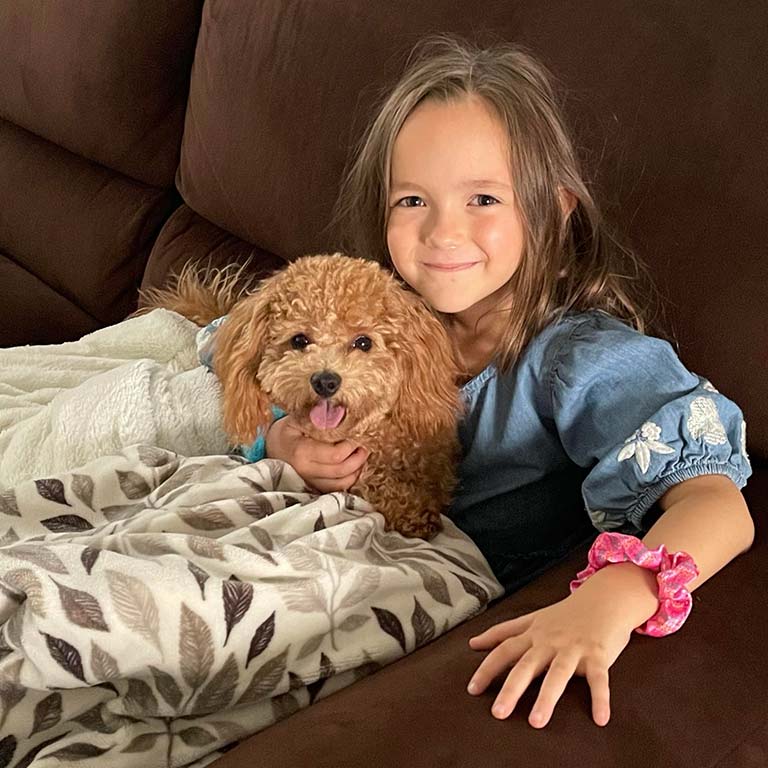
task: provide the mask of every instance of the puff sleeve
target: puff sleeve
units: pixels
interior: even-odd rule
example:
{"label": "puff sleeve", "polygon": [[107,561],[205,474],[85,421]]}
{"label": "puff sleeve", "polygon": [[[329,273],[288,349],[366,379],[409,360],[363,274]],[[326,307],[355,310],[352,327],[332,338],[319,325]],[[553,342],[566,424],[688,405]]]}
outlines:
{"label": "puff sleeve", "polygon": [[582,494],[587,511],[598,530],[642,530],[643,515],[669,488],[686,479],[705,474],[721,474],[730,478],[741,489],[752,472],[746,451],[745,423],[739,406],[718,392],[707,380],[685,369],[669,342],[644,335],[603,312],[594,312],[571,329],[555,354],[549,377],[552,415],[563,448],[573,462],[590,470],[582,483]]}

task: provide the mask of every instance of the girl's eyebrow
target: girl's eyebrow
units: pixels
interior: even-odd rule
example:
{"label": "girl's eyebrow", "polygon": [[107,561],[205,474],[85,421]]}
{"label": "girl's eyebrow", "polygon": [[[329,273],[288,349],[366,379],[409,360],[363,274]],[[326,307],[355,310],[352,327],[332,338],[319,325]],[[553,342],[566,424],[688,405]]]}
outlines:
{"label": "girl's eyebrow", "polygon": [[[490,179],[471,179],[463,182],[459,185],[461,188],[482,187],[493,187],[497,188],[510,189],[510,184],[501,181]],[[391,185],[391,191],[397,191],[401,189],[413,189],[424,190],[424,188],[414,182],[402,181]]]}

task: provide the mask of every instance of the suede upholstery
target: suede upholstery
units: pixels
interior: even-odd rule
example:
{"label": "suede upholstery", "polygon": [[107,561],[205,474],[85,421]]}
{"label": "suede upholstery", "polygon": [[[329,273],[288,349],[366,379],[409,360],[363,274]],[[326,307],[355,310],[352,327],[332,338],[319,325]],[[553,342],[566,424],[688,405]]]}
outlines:
{"label": "suede upholstery", "polygon": [[192,258],[224,263],[249,259],[254,270],[265,274],[291,258],[336,247],[328,221],[346,159],[375,107],[379,92],[399,73],[409,49],[425,32],[456,32],[487,43],[501,38],[520,42],[544,59],[559,80],[589,182],[627,240],[649,264],[667,308],[662,325],[685,363],[742,406],[755,473],[745,491],[758,528],[754,547],[696,592],[693,615],[679,635],[661,640],[636,637],[612,669],[613,720],[604,730],[591,724],[586,683],[572,683],[547,730],[536,732],[525,723],[535,692],[526,693],[520,711],[501,724],[489,715],[491,695],[472,699],[463,690],[478,661],[465,640],[496,621],[540,607],[566,596],[568,581],[584,561],[584,548],[481,616],[382,671],[249,739],[217,762],[216,766],[503,766],[680,766],[722,768],[768,765],[768,672],[763,639],[768,633],[768,542],[764,531],[768,517],[768,275],[762,223],[768,219],[768,146],[764,134],[768,96],[768,4],[750,1],[733,8],[714,3],[633,3],[628,0],[535,3],[529,0],[489,0],[474,7],[458,0],[359,4],[349,0],[209,0],[193,2],[23,0],[0,8],[0,345],[61,342],[122,318],[136,306],[138,285],[160,285],[171,271]]}

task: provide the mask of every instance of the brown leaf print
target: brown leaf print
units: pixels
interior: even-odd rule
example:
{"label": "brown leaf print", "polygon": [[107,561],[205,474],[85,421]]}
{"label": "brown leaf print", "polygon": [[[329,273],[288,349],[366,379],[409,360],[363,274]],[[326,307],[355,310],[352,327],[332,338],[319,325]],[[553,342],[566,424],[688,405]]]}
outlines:
{"label": "brown leaf print", "polygon": [[187,543],[191,551],[202,557],[224,561],[226,560],[224,553],[223,547],[215,541],[201,536],[188,536]]}
{"label": "brown leaf print", "polygon": [[34,712],[34,721],[32,729],[29,736],[30,738],[36,733],[41,732],[58,724],[61,719],[62,713],[62,695],[58,692],[53,692],[37,703]]}
{"label": "brown leaf print", "polygon": [[175,462],[175,455],[162,449],[154,446],[144,445],[137,446],[137,454],[139,459],[145,466],[153,468]]}
{"label": "brown leaf print", "polygon": [[288,692],[271,700],[273,716],[276,722],[294,714],[301,709],[300,705],[294,694]]}
{"label": "brown leaf print", "polygon": [[73,493],[88,508],[93,509],[93,500],[94,484],[93,480],[89,475],[77,474],[71,475],[71,488]]}
{"label": "brown leaf print", "polygon": [[159,712],[158,702],[149,684],[140,679],[128,679],[128,690],[125,695],[124,700],[126,711],[133,716],[143,718],[147,716],[157,716]]}
{"label": "brown leaf print", "polygon": [[372,606],[372,610],[382,630],[393,638],[398,642],[404,653],[406,652],[406,644],[404,631],[401,623],[395,614],[386,609]]}
{"label": "brown leaf print", "polygon": [[436,626],[434,621],[421,605],[416,597],[414,597],[415,606],[411,618],[411,624],[414,631],[416,647],[420,647],[430,641],[435,637]]}
{"label": "brown leaf print", "polygon": [[67,617],[73,624],[88,629],[108,632],[109,628],[106,623],[100,606],[96,598],[87,592],[75,589],[59,583],[51,577],[51,580],[57,585],[62,606]]}
{"label": "brown leaf print", "polygon": [[41,520],[40,523],[53,533],[72,532],[79,532],[93,530],[93,525],[84,518],[77,515],[62,515]]}
{"label": "brown leaf print", "polygon": [[205,600],[205,583],[209,578],[209,574],[192,562],[188,560],[188,568],[196,580],[200,589],[202,599]]}
{"label": "brown leaf print", "polygon": [[138,735],[132,739],[130,743],[120,751],[123,753],[140,753],[149,751],[154,747],[159,737],[168,736],[162,732],[152,732]]}
{"label": "brown leaf print", "polygon": [[121,490],[126,497],[132,500],[142,499],[151,493],[151,488],[144,478],[136,472],[115,470]]}
{"label": "brown leaf print", "polygon": [[187,746],[200,747],[206,746],[216,741],[216,738],[203,728],[197,727],[191,727],[179,732],[178,735]]}
{"label": "brown leaf print", "polygon": [[70,762],[81,761],[85,759],[99,757],[109,751],[111,747],[102,748],[92,744],[84,742],[76,742],[46,755],[45,758],[54,758],[60,761]]}
{"label": "brown leaf print", "polygon": [[28,606],[33,613],[41,618],[45,618],[46,614],[45,605],[45,596],[42,584],[34,572],[31,569],[23,568],[21,569],[15,569],[6,573],[5,580],[8,584],[18,590],[26,596]]}
{"label": "brown leaf print", "polygon": [[136,632],[155,645],[158,650],[162,651],[159,635],[159,617],[157,605],[151,592],[140,579],[113,570],[105,570],[113,603],[119,617],[126,626]]}
{"label": "brown leaf print", "polygon": [[179,647],[180,665],[183,678],[194,691],[203,683],[208,676],[214,660],[212,634],[209,626],[201,617],[182,603],[179,636]]}
{"label": "brown leaf print", "polygon": [[0,493],[0,514],[12,516],[20,517],[20,514],[14,490],[8,490]]}
{"label": "brown leaf print", "polygon": [[71,645],[62,639],[45,633],[40,633],[45,637],[47,646],[52,657],[62,668],[80,680],[85,683],[86,681],[84,674],[80,653]]}
{"label": "brown leaf print", "polygon": [[130,540],[132,549],[139,554],[145,555],[151,557],[155,557],[167,554],[178,554],[177,551],[160,536],[151,534],[140,534],[136,533],[131,535]]}
{"label": "brown leaf print", "polygon": [[418,572],[425,588],[430,595],[436,602],[452,607],[452,603],[450,597],[447,585],[444,578],[434,569],[416,560],[410,559],[402,561]]}
{"label": "brown leaf print", "polygon": [[115,522],[131,518],[143,512],[148,507],[144,504],[131,504],[127,505],[113,505],[102,508],[101,513],[108,522]]}
{"label": "brown leaf print", "polygon": [[101,551],[90,547],[86,546],[81,553],[80,559],[88,575],[91,575],[92,569],[101,553]]}
{"label": "brown leaf print", "polygon": [[197,714],[202,714],[221,711],[227,708],[232,700],[239,678],[239,669],[233,652],[231,653],[222,667],[203,689],[195,701],[192,711]]}
{"label": "brown leaf print", "polygon": [[222,583],[222,595],[224,607],[226,629],[227,629],[224,643],[225,647],[233,627],[240,622],[243,617],[248,610],[251,604],[253,596],[253,585],[237,581],[227,580]]}
{"label": "brown leaf print", "polygon": [[316,521],[314,525],[313,530],[315,532],[322,530],[325,530],[326,527],[322,512],[320,512]]}
{"label": "brown leaf print", "polygon": [[323,687],[327,679],[337,673],[330,659],[323,653],[321,655],[320,674],[317,680],[312,683],[306,685],[309,695],[309,703],[313,704]]}
{"label": "brown leaf print", "polygon": [[315,653],[326,638],[327,634],[326,632],[320,632],[309,638],[304,644],[297,655],[297,659],[300,660]]}
{"label": "brown leaf print", "polygon": [[81,725],[87,730],[107,734],[113,734],[117,732],[128,719],[116,715],[109,710],[108,706],[103,703],[99,703],[81,715],[73,718],[73,721]]}
{"label": "brown leaf print", "polygon": [[338,627],[341,631],[350,632],[355,631],[369,621],[371,617],[360,614],[352,614],[344,619]]}
{"label": "brown leaf print", "polygon": [[260,520],[272,514],[274,510],[272,506],[267,499],[261,496],[255,496],[253,497],[238,497],[236,501],[241,510],[256,520]]}
{"label": "brown leaf print", "polygon": [[57,741],[59,741],[67,735],[67,732],[56,736],[40,743],[27,752],[25,756],[13,767],[16,768],[27,768],[31,765],[38,753]]}
{"label": "brown leaf print", "polygon": [[196,471],[204,465],[198,464],[189,464],[184,466],[164,482],[157,488],[157,497],[163,497],[163,506],[167,505],[185,491],[187,485]]}
{"label": "brown leaf print", "polygon": [[249,478],[245,476],[238,476],[239,481],[240,480],[259,493],[265,493],[267,490],[265,486],[260,483]]}
{"label": "brown leaf print", "polygon": [[245,666],[247,668],[253,658],[255,658],[265,650],[274,637],[275,629],[275,617],[276,613],[274,610],[269,617],[258,627],[251,642],[249,649]]}
{"label": "brown leaf print", "polygon": [[99,681],[105,681],[117,678],[121,675],[119,669],[116,659],[91,640],[91,667],[94,677]]}
{"label": "brown leaf print", "polygon": [[257,701],[269,696],[282,680],[286,672],[288,647],[283,652],[260,667],[255,673],[248,686],[238,701],[236,706]]}
{"label": "brown leaf print", "polygon": [[26,694],[27,689],[19,683],[20,670],[24,660],[18,659],[13,662],[5,669],[0,677],[0,704],[2,704],[2,715],[0,718],[0,729],[2,729],[5,719],[11,710],[23,699]]}
{"label": "brown leaf print", "polygon": [[53,478],[34,480],[38,494],[45,499],[60,504],[70,506],[66,499],[64,486],[61,480]]}
{"label": "brown leaf print", "polygon": [[19,541],[19,536],[15,531],[13,527],[9,527],[0,539],[0,546],[4,546],[15,543]]}
{"label": "brown leaf print", "polygon": [[451,573],[459,580],[465,592],[477,599],[481,606],[485,606],[488,602],[489,596],[483,587],[472,580],[457,573],[452,571]]}
{"label": "brown leaf print", "polygon": [[150,669],[153,675],[155,686],[162,697],[169,705],[173,710],[177,709],[182,699],[182,692],[173,677],[167,673],[150,665]]}
{"label": "brown leaf print", "polygon": [[189,526],[197,530],[210,531],[228,529],[235,527],[233,523],[220,509],[213,505],[206,505],[202,507],[181,507],[177,509],[178,516]]}
{"label": "brown leaf print", "polygon": [[274,550],[274,543],[268,532],[256,525],[251,525],[248,529],[251,534],[264,549],[270,551]]}
{"label": "brown leaf print", "polygon": [[8,550],[8,554],[19,559],[31,562],[46,569],[51,572],[66,575],[69,573],[63,563],[58,556],[44,547],[39,545],[32,545],[23,544],[14,546]]}
{"label": "brown leaf print", "polygon": [[11,762],[17,746],[17,739],[12,735],[10,735],[0,740],[0,768],[6,768]]}

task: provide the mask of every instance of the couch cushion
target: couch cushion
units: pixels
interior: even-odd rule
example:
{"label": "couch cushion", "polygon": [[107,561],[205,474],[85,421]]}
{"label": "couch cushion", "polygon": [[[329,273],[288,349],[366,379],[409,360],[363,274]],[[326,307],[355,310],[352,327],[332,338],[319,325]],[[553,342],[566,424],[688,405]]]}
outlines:
{"label": "couch cushion", "polygon": [[152,249],[141,284],[142,289],[162,286],[172,272],[178,274],[184,265],[190,262],[217,267],[249,261],[249,273],[264,276],[286,264],[284,260],[251,245],[202,218],[186,205],[181,205],[171,216],[162,228]]}
{"label": "couch cushion", "polygon": [[[0,249],[21,268],[100,325],[116,322],[135,308],[137,290],[152,243],[162,223],[178,203],[175,191],[151,187],[88,161],[9,123],[0,120],[0,232]],[[8,303],[0,305],[0,325],[19,326],[18,315]],[[62,328],[76,328],[66,319],[71,314],[68,308],[62,317]],[[64,340],[58,331],[48,341]],[[22,298],[22,287],[16,286],[16,296]],[[45,309],[53,316],[55,302]],[[35,333],[34,338],[41,340],[41,333]],[[32,301],[27,312],[34,312]],[[26,340],[15,333],[21,343]]]}
{"label": "couch cushion", "polygon": [[19,2],[0,3],[0,116],[76,153],[148,183],[163,186],[171,186],[177,164],[190,67],[196,37],[202,0],[100,0],[94,3],[72,3],[53,0],[26,0]]}
{"label": "couch cushion", "polygon": [[747,416],[749,446],[754,453],[768,458],[768,398],[764,376],[758,381],[754,372],[766,369],[768,285],[762,222],[768,219],[768,199],[763,190],[768,173],[768,145],[756,105],[768,103],[768,80],[755,65],[763,54],[768,5],[754,5],[749,13],[733,13],[718,5],[630,4],[591,0],[582,3],[487,0],[472,10],[463,2],[445,0],[413,5],[409,0],[366,5],[363,13],[353,3],[328,0],[283,5],[219,0],[205,5],[193,72],[179,174],[179,187],[189,206],[219,226],[274,253],[291,258],[307,252],[332,248],[334,239],[326,228],[347,152],[359,137],[380,87],[396,76],[411,45],[426,32],[449,31],[476,37],[481,43],[500,38],[525,44],[542,57],[560,78],[588,171],[639,252],[650,264],[664,295],[669,298],[668,329],[678,341],[683,361],[742,406]]}
{"label": "couch cushion", "polygon": [[43,344],[58,343],[77,338],[100,327],[101,323],[78,306],[52,289],[37,277],[0,252],[0,294],[2,298],[2,317],[0,321],[0,347],[20,346],[27,344]]}

